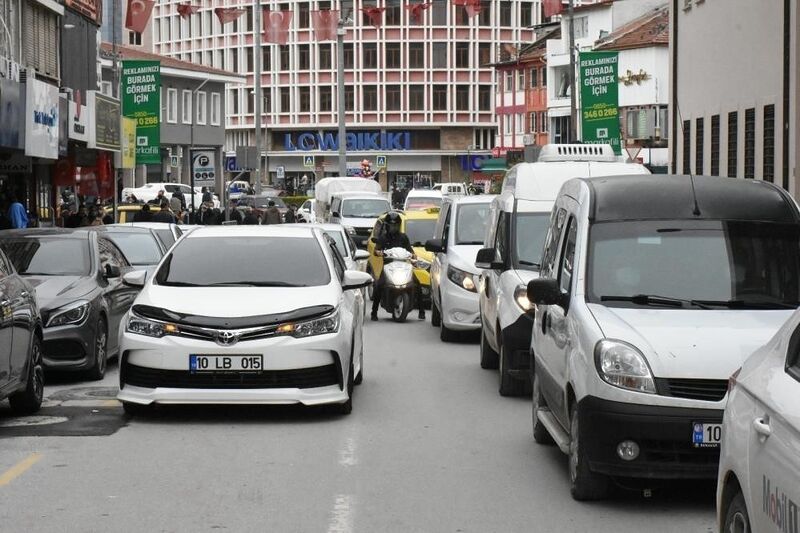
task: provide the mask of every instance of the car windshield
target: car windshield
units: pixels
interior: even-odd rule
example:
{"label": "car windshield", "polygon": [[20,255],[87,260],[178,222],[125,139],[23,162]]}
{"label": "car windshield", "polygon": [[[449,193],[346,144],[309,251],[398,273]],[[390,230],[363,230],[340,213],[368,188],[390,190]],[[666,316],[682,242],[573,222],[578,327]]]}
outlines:
{"label": "car windshield", "polygon": [[114,242],[132,265],[153,265],[159,262],[163,254],[156,238],[152,233],[148,232],[137,233],[127,232],[115,232],[111,231],[106,233],[106,236]]}
{"label": "car windshield", "polygon": [[760,308],[778,308],[796,307],[800,298],[800,228],[794,225],[745,221],[723,221],[695,220],[691,221],[634,221],[598,223],[591,227],[588,272],[588,293],[590,301],[618,307],[634,307],[665,303],[671,298],[678,308],[685,304],[700,308],[729,307]]}
{"label": "car windshield", "polygon": [[550,213],[525,213],[517,212],[515,219],[515,255],[514,259],[516,267],[521,269],[538,270],[540,266],[544,243],[550,221]]}
{"label": "car windshield", "polygon": [[479,245],[483,244],[487,220],[490,208],[489,203],[483,204],[468,204],[458,207],[455,230],[456,242],[457,245]]}
{"label": "car windshield", "polygon": [[419,246],[423,245],[428,240],[433,238],[436,224],[436,219],[416,219],[414,220],[406,220],[405,225],[405,232],[412,245]]}
{"label": "car windshield", "polygon": [[341,213],[342,217],[359,218],[376,218],[390,210],[390,205],[387,199],[345,199],[342,203]]}
{"label": "car windshield", "polygon": [[333,239],[338,250],[343,257],[347,257],[349,254],[347,250],[342,232],[337,230],[326,230],[325,233]]}
{"label": "car windshield", "polygon": [[174,235],[171,229],[166,228],[164,229],[158,229],[154,230],[160,241],[161,241],[165,248],[170,248],[174,244],[176,240]]}
{"label": "car windshield", "polygon": [[[312,238],[254,237],[190,237],[184,240],[170,252],[156,275],[156,284],[172,286],[258,286],[301,287],[327,285],[331,279],[327,261],[316,239]],[[216,258],[226,258],[222,266]]]}
{"label": "car windshield", "polygon": [[413,197],[407,198],[405,209],[408,210],[421,210],[431,208],[441,207],[442,199],[440,196],[433,196],[429,197]]}
{"label": "car windshield", "polygon": [[91,262],[88,239],[66,238],[62,236],[12,239],[0,240],[0,245],[20,275],[85,276],[89,274]]}

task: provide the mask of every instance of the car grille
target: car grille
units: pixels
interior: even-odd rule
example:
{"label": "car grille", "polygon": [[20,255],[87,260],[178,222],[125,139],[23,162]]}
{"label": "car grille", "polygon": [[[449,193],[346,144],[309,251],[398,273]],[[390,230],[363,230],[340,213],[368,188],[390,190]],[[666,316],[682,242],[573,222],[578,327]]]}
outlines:
{"label": "car grille", "polygon": [[86,355],[83,345],[79,341],[59,339],[57,340],[45,341],[43,345],[43,355],[47,358],[53,360],[62,360],[66,361],[73,360],[82,360]]}
{"label": "car grille", "polygon": [[372,228],[354,228],[355,234],[362,237],[369,237],[372,232]]}
{"label": "car grille", "polygon": [[656,379],[659,390],[662,395],[689,399],[709,401],[719,401],[723,399],[727,393],[728,381],[724,380],[692,379]]}
{"label": "car grille", "polygon": [[687,465],[706,466],[710,465],[715,466],[719,463],[720,451],[719,447],[709,448],[696,448],[688,442],[689,435],[685,444],[672,441],[643,441],[639,443],[641,447],[643,461],[664,464]]}
{"label": "car grille", "polygon": [[266,389],[297,388],[302,389],[338,385],[339,381],[336,365],[332,364],[318,367],[288,370],[269,370],[251,373],[201,373],[193,374],[188,371],[153,369],[125,363],[122,368],[122,380],[125,384],[147,388],[192,388],[215,389]]}

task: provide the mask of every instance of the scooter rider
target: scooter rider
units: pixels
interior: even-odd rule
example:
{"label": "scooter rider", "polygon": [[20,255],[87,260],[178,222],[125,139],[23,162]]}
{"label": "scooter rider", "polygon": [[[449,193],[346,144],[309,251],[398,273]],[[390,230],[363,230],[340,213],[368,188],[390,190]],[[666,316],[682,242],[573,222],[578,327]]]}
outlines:
{"label": "scooter rider", "polygon": [[[402,248],[406,250],[415,258],[414,252],[409,239],[406,234],[401,232],[401,217],[399,213],[395,211],[390,211],[386,216],[383,223],[385,228],[377,238],[375,244],[375,254],[382,257],[384,250],[388,250],[394,248]],[[378,318],[377,312],[382,298],[383,288],[385,284],[385,275],[382,271],[380,278],[374,282],[374,292],[372,305],[371,320],[376,322]],[[419,308],[419,319],[424,320],[425,316],[420,287],[416,283],[416,298]]]}

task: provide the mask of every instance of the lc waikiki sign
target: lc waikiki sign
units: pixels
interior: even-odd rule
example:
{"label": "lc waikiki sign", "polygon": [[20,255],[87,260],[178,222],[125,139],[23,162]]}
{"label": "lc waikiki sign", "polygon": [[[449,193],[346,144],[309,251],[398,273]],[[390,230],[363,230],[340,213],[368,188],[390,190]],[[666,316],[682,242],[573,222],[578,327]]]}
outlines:
{"label": "lc waikiki sign", "polygon": [[[409,131],[403,132],[362,132],[346,134],[346,151],[407,151],[411,149],[411,135]],[[284,139],[284,150],[289,151],[337,151],[339,147],[339,134],[329,133],[304,132],[297,135],[290,133],[286,133]]]}
{"label": "lc waikiki sign", "polygon": [[125,60],[122,67],[123,105],[123,116],[133,118],[137,120],[136,143],[136,164],[157,164],[161,162],[160,147],[160,89],[161,85],[159,61],[147,61]]}

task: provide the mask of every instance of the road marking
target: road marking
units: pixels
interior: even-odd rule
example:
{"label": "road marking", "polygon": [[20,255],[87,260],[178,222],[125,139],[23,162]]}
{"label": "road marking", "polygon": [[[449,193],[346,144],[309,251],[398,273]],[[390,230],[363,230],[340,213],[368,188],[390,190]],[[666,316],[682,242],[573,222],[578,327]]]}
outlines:
{"label": "road marking", "polygon": [[37,453],[33,453],[9,469],[0,476],[0,487],[7,485],[26,471],[41,459],[41,454]]}
{"label": "road marking", "polygon": [[353,499],[352,495],[342,494],[336,496],[327,531],[329,533],[352,533],[353,529],[352,509],[353,505]]}
{"label": "road marking", "polygon": [[342,466],[355,466],[358,462],[356,455],[356,445],[355,441],[352,437],[348,437],[339,451],[339,464]]}

